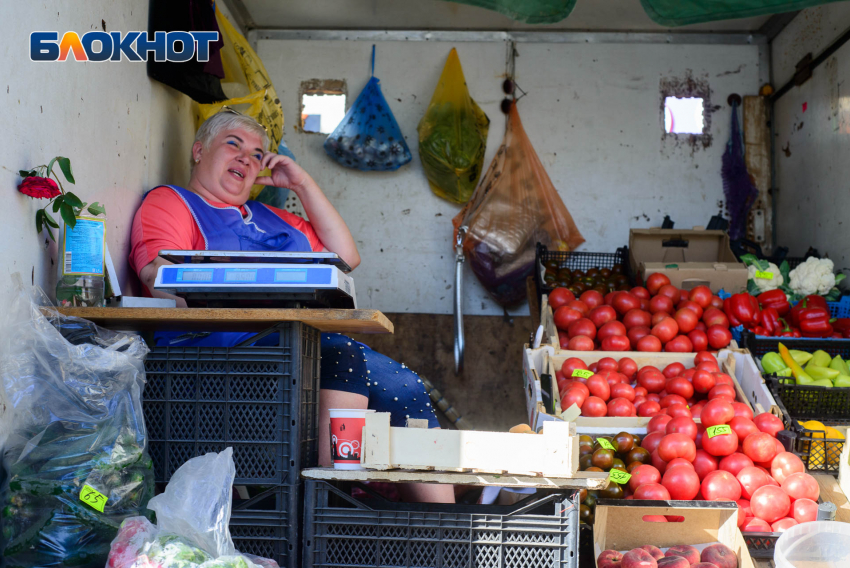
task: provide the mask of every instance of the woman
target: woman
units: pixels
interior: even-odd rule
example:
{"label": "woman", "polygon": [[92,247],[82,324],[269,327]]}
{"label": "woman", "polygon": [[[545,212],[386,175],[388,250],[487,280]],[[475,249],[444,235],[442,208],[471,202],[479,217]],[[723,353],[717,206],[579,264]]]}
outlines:
{"label": "woman", "polygon": [[[290,158],[265,151],[268,139],[263,127],[250,117],[226,109],[211,117],[198,130],[192,149],[193,169],[187,187],[159,186],[148,192],[135,216],[132,229],[130,263],[144,285],[144,293],[157,297],[175,298],[153,288],[158,267],[168,262],[158,256],[159,250],[233,250],[328,251],[336,253],[353,268],[360,264],[360,256],[348,227],[313,179]],[[366,408],[392,413],[391,423],[396,426],[403,426],[407,417],[427,418],[431,427],[439,427],[428,396],[419,377],[404,366],[341,334],[322,334],[321,386],[319,412],[319,453],[321,466],[330,466],[329,408]],[[298,196],[310,221],[276,208],[247,199],[254,183],[289,188]],[[455,502],[452,487],[447,485],[414,485],[403,490],[409,500],[433,502]],[[184,335],[168,339],[173,345],[233,345],[240,340],[237,334],[213,334],[203,337]],[[272,171],[270,176],[257,177],[266,167]],[[177,297],[178,307],[186,307],[185,301]]]}

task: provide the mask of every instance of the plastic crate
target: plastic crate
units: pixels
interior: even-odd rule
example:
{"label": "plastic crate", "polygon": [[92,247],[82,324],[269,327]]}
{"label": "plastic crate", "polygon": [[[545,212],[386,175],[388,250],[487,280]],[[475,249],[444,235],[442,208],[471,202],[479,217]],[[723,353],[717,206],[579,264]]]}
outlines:
{"label": "plastic crate", "polygon": [[579,524],[577,494],[556,494],[521,502],[514,506],[460,505],[379,502],[368,504],[358,501],[328,482],[307,480],[305,484],[305,509],[303,563],[304,568],[346,566],[361,567],[506,568],[576,568],[578,564]]}
{"label": "plastic crate", "polygon": [[317,442],[319,379],[319,331],[296,321],[281,326],[279,347],[155,347],[146,358],[146,383],[143,395],[143,406],[149,441],[148,450],[153,461],[156,481],[167,482],[176,469],[192,457],[232,447],[236,471],[235,484],[284,484],[297,482],[300,469],[317,466]]}
{"label": "plastic crate", "polygon": [[774,559],[775,545],[782,533],[774,532],[769,533],[747,532],[742,532],[743,536],[751,557],[755,559]]}
{"label": "plastic crate", "polygon": [[611,268],[620,263],[631,286],[635,283],[630,271],[628,246],[619,248],[613,253],[580,252],[576,251],[549,251],[545,245],[537,243],[534,274],[538,298],[539,300],[543,294],[549,294],[554,288],[546,285],[542,278],[542,268],[545,262],[553,260],[557,261],[562,268],[586,270],[592,268]]}
{"label": "plastic crate", "polygon": [[231,517],[229,528],[233,542],[237,550],[241,552],[275,560],[281,568],[295,568],[299,567],[297,546],[299,542],[297,523],[292,522],[294,516],[286,512],[250,512],[234,511]]}
{"label": "plastic crate", "polygon": [[828,352],[831,356],[840,355],[845,359],[850,358],[850,339],[801,338],[790,338],[758,336],[745,329],[742,333],[743,347],[749,350],[753,356],[759,359],[768,352],[778,352],[778,345],[781,341],[787,348],[812,352],[819,349]]}
{"label": "plastic crate", "polygon": [[798,421],[815,420],[822,421],[837,421],[850,420],[850,387],[829,387],[789,384],[782,383],[776,375],[768,375],[764,377],[777,403],[786,415],[788,420]]}

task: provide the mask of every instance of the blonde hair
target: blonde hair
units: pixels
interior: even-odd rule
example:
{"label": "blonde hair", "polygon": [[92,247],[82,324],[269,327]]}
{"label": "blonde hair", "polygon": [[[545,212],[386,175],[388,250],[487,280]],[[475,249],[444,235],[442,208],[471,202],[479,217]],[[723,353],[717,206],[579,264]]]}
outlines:
{"label": "blonde hair", "polygon": [[[228,109],[220,111],[209,118],[204,122],[198,130],[195,137],[195,142],[200,142],[203,148],[208,148],[211,143],[221,132],[238,128],[244,128],[257,134],[261,137],[263,151],[267,150],[269,143],[269,138],[263,126],[251,117]],[[194,159],[191,164],[194,166]]]}

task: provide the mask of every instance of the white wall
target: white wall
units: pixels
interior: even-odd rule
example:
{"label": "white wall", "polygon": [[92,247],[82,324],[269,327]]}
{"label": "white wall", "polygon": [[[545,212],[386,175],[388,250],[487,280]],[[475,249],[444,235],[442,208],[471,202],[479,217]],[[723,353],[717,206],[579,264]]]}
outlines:
{"label": "white wall", "polygon": [[[612,251],[628,243],[628,228],[658,226],[667,213],[682,227],[706,224],[723,197],[719,166],[729,131],[728,93],[755,94],[759,86],[758,48],[754,46],[579,44],[518,44],[517,80],[528,95],[519,104],[520,116],[538,154],[587,241],[580,251]],[[336,165],[323,151],[324,135],[302,133],[294,128],[299,111],[298,90],[303,79],[347,79],[350,105],[369,78],[370,42],[259,40],[258,50],[281,98],[286,121],[285,139],[302,164],[319,182],[348,223],[358,243],[364,263],[354,274],[360,305],[390,312],[451,313],[454,266],[451,218],[461,209],[431,194],[419,161],[416,127],[429,102],[451,44],[430,42],[378,42],[376,75],[415,157],[412,163],[393,173],[362,173]],[[704,149],[662,140],[663,122],[659,84],[662,77],[684,78],[690,71],[695,78],[708,80],[715,109],[712,125],[713,146]],[[500,143],[505,119],[499,110],[507,47],[502,43],[458,43],[458,50],[471,93],[491,119],[485,170]],[[467,267],[465,314],[502,314]]]}
{"label": "white wall", "polygon": [[[814,71],[811,79],[800,87],[794,87],[775,103],[775,158],[778,193],[776,197],[778,244],[788,246],[792,255],[801,256],[811,245],[834,260],[837,270],[850,270],[850,243],[848,237],[850,202],[850,99],[850,45],[845,44],[828,60]],[[850,26],[850,3],[838,3],[805,10],[775,39],[773,46],[773,71],[777,88],[792,77],[796,63],[810,52],[816,56]]]}
{"label": "white wall", "polygon": [[[0,102],[0,186],[4,189],[0,220],[3,238],[0,247],[0,265],[5,273],[21,272],[26,283],[32,281],[54,294],[56,247],[46,245],[47,233],[35,234],[34,213],[45,203],[20,194],[16,189],[20,181],[18,170],[45,163],[58,154],[70,158],[78,184],[66,187],[88,202],[99,201],[105,205],[108,217],[107,240],[124,288],[129,282],[127,260],[131,222],[143,193],[150,185],[170,180],[176,183],[187,180],[189,152],[194,131],[190,103],[186,96],[147,78],[145,64],[128,62],[80,63],[74,62],[36,63],[29,61],[29,33],[34,30],[74,31],[81,33],[106,25],[106,31],[147,30],[148,2],[96,0],[72,3],[52,0],[45,2],[4,2],[0,22]],[[0,277],[0,293],[10,285],[7,275]]]}

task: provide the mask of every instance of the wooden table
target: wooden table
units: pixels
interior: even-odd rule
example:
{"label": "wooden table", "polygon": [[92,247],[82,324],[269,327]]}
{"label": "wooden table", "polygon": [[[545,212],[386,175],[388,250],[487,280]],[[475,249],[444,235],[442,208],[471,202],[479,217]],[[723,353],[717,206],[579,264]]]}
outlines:
{"label": "wooden table", "polygon": [[195,308],[60,308],[59,312],[64,315],[87,319],[101,326],[115,330],[148,331],[188,330],[197,331],[261,331],[282,322],[295,321],[304,323],[325,332],[375,334],[394,333],[393,325],[379,310],[363,309],[350,310],[335,309]]}

